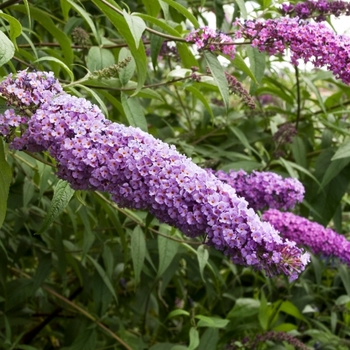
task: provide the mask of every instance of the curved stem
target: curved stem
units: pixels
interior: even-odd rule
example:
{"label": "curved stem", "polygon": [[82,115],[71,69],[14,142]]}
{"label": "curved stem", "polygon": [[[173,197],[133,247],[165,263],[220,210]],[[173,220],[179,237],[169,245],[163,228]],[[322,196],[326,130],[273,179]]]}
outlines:
{"label": "curved stem", "polygon": [[301,114],[301,102],[300,85],[299,74],[299,70],[297,66],[294,66],[295,68],[296,83],[297,93],[297,110],[296,123],[295,127],[297,131],[298,129],[298,125],[300,120]]}
{"label": "curved stem", "polygon": [[[106,326],[102,323],[95,317],[84,309],[65,297],[58,293],[56,291],[49,287],[43,284],[42,288],[48,292],[50,294],[56,297],[64,302],[69,305],[83,315],[89,319],[94,322],[101,328],[105,331],[113,338],[121,344],[125,349],[129,350],[133,350],[132,348],[113,332]],[[10,267],[11,270],[15,272],[20,274],[29,279],[32,279],[32,277],[23,271],[13,267]]]}

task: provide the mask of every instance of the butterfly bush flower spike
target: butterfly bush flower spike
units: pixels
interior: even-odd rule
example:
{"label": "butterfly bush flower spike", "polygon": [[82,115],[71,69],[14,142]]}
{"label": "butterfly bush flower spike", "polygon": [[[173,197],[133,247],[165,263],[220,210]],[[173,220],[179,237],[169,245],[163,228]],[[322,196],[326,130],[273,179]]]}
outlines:
{"label": "butterfly bush flower spike", "polygon": [[243,23],[238,20],[235,23],[239,28],[236,34],[236,38],[243,38],[251,41],[253,47],[258,48],[262,52],[264,51],[271,55],[282,54],[288,45],[291,52],[291,60],[294,65],[298,66],[298,60],[303,60],[305,63],[310,62],[317,68],[325,67],[329,70],[332,71],[336,78],[341,79],[345,84],[350,84],[350,37],[343,35],[337,35],[323,23],[310,23],[294,18],[283,17],[278,19],[260,20],[248,20]]}
{"label": "butterfly bush flower spike", "polygon": [[333,15],[337,17],[341,15],[350,16],[350,3],[345,1],[338,1],[316,0],[305,0],[307,1],[296,3],[295,5],[288,3],[283,3],[281,11],[283,15],[296,16],[302,19],[314,18],[318,22],[325,21],[327,16]]}
{"label": "butterfly bush flower spike", "polygon": [[254,171],[250,174],[247,174],[244,170],[225,172],[221,170],[217,171],[212,171],[219,179],[233,187],[236,191],[237,195],[245,198],[248,202],[250,207],[256,210],[260,210],[268,208],[282,209],[285,210],[292,209],[298,203],[302,202],[305,190],[302,184],[297,179],[291,178],[283,178],[279,175],[271,172],[260,172]]}
{"label": "butterfly bush flower spike", "polygon": [[[98,107],[85,99],[72,96],[57,89],[55,84],[48,83],[51,100],[41,99],[33,115],[27,118],[23,110],[23,103],[16,90],[26,73],[21,72],[17,78],[9,78],[0,84],[0,90],[12,103],[18,100],[17,109],[10,109],[1,116],[1,126],[7,135],[13,124],[19,125],[17,131],[22,130],[20,137],[14,137],[11,146],[16,149],[25,149],[31,151],[47,150],[57,162],[57,175],[62,179],[66,180],[76,189],[105,191],[110,193],[115,202],[124,207],[148,210],[161,221],[178,228],[190,238],[206,234],[206,242],[218,249],[224,251],[236,263],[252,266],[257,269],[264,269],[269,275],[283,273],[293,279],[305,268],[308,258],[294,243],[281,238],[276,230],[268,223],[262,222],[253,209],[248,209],[246,200],[237,196],[235,191],[232,187],[193,163],[190,159],[177,152],[175,148],[134,127],[127,127],[107,120]],[[27,82],[20,94],[28,96],[30,109],[34,106],[33,98],[37,91],[31,84],[32,76],[26,76]],[[50,80],[52,76],[47,73],[42,73]],[[7,86],[15,87],[8,91]]]}
{"label": "butterfly bush flower spike", "polygon": [[338,258],[350,266],[350,242],[343,236],[330,229],[323,226],[315,222],[312,222],[307,219],[288,212],[281,212],[274,209],[270,209],[263,214],[263,219],[272,224],[286,238],[294,241],[298,244],[308,246],[315,254],[321,254],[328,257],[333,256]]}

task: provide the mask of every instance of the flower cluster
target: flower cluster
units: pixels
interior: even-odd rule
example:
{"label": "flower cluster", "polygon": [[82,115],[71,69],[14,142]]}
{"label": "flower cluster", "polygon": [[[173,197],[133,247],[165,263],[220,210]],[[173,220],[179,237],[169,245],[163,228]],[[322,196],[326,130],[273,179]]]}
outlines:
{"label": "flower cluster", "polygon": [[297,134],[297,131],[295,127],[292,123],[285,123],[285,124],[280,125],[277,131],[273,136],[273,140],[275,141],[276,147],[276,148],[273,154],[276,159],[285,156],[285,152],[281,149],[284,145],[288,143],[292,143],[294,138]]}
{"label": "flower cluster", "polygon": [[[247,208],[248,203],[242,198],[238,197],[232,187],[193,163],[190,159],[178,153],[174,146],[170,146],[137,128],[127,127],[107,120],[97,106],[84,99],[60,93],[50,101],[41,104],[27,122],[27,127],[21,136],[13,140],[12,147],[31,151],[48,150],[51,156],[57,160],[59,177],[68,181],[76,189],[108,191],[118,204],[125,207],[147,209],[160,220],[176,227],[190,237],[206,234],[207,243],[224,252],[236,263],[253,266],[257,269],[264,269],[269,275],[283,272],[293,280],[304,269],[309,257],[307,253],[303,254],[294,242],[282,239],[277,232],[269,223],[263,222],[253,210]],[[17,79],[6,79],[0,86],[1,91],[5,91],[9,85],[18,85]],[[8,119],[3,118],[1,124],[7,128]],[[27,73],[20,72],[20,77]]]}
{"label": "flower cluster", "polygon": [[318,223],[312,222],[307,219],[296,215],[292,213],[282,212],[275,209],[270,209],[263,214],[263,219],[272,224],[284,237],[292,240],[302,245],[310,247],[313,252],[317,254],[320,253],[327,257],[332,256],[337,257],[349,265],[350,265],[350,242],[343,236],[328,228],[324,227]]}
{"label": "flower cluster", "polygon": [[256,210],[260,210],[268,208],[281,209],[287,210],[293,208],[298,202],[302,202],[305,190],[302,184],[297,179],[291,178],[283,178],[279,175],[271,172],[259,172],[255,171],[248,175],[244,170],[236,171],[231,170],[228,174],[221,170],[215,172],[210,170],[212,172],[222,181],[233,187],[236,191],[237,195],[245,198],[248,202],[250,207]]}
{"label": "flower cluster", "polygon": [[196,30],[192,32],[186,37],[186,41],[193,42],[196,46],[198,50],[207,50],[211,51],[220,52],[226,55],[230,56],[231,59],[233,59],[236,51],[233,39],[224,33],[213,29],[207,26],[205,26]]}
{"label": "flower cluster", "polygon": [[238,96],[242,98],[242,102],[246,105],[251,109],[255,109],[255,103],[253,99],[249,94],[247,90],[243,87],[242,83],[238,81],[236,77],[232,75],[225,71],[225,76],[227,80],[229,88],[230,93],[234,93],[238,95]]}
{"label": "flower cluster", "polygon": [[298,60],[301,59],[305,62],[311,62],[314,66],[319,68],[325,66],[338,78],[342,80],[345,84],[350,84],[350,37],[343,35],[341,36],[336,34],[322,23],[308,23],[300,20],[297,18],[289,18],[271,19],[264,21],[249,20],[242,23],[238,20],[234,23],[239,26],[236,36],[238,38],[242,37],[252,41],[252,46],[257,48],[261,51],[266,51],[269,55],[282,54],[287,46],[290,47],[292,64],[298,65]]}
{"label": "flower cluster", "polygon": [[296,16],[302,19],[312,18],[319,22],[326,20],[326,16],[333,15],[337,17],[341,15],[350,15],[350,2],[340,1],[314,0],[307,0],[304,2],[300,2],[294,5],[287,3],[283,3],[281,11],[283,15]]}
{"label": "flower cluster", "polygon": [[[0,94],[7,99],[7,104],[15,106],[18,111],[35,111],[39,105],[44,105],[50,102],[54,96],[64,91],[55,78],[52,72],[48,73],[38,72],[31,72],[21,71],[16,75],[16,79],[14,79],[11,73],[0,85]],[[18,115],[13,109],[8,109],[0,117],[0,135],[11,137],[15,127],[21,126],[22,131],[28,117],[27,114]]]}

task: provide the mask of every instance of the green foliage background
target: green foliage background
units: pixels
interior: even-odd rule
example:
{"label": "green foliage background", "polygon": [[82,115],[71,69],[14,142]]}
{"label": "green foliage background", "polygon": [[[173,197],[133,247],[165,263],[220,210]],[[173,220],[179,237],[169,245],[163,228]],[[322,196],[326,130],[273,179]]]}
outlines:
{"label": "green foliage background", "polygon": [[[266,278],[264,274],[232,264],[224,255],[203,245],[203,237],[189,241],[178,230],[160,223],[146,212],[118,208],[105,194],[74,191],[65,183],[56,179],[54,165],[48,155],[13,151],[0,139],[0,349],[41,349],[116,349],[187,350],[224,349],[229,343],[245,350],[244,340],[271,330],[289,332],[312,349],[348,349],[350,342],[350,270],[335,260],[314,256],[306,271],[293,284],[283,277]],[[285,57],[267,57],[246,45],[239,45],[237,57],[221,66],[215,54],[195,52],[184,39],[190,30],[208,22],[204,11],[215,12],[217,29],[230,33],[232,18],[247,16],[246,4],[251,15],[267,18],[278,16],[278,2],[266,1],[246,2],[242,0],[230,3],[234,11],[231,19],[225,14],[223,1],[215,0],[72,1],[34,1],[0,3],[0,74],[4,76],[26,68],[53,71],[69,93],[86,98],[99,105],[111,120],[143,129],[166,142],[171,143],[201,166],[224,170],[235,169],[271,171],[301,179],[306,189],[306,198],[295,212],[347,235],[350,227],[349,213],[350,147],[348,112],[350,88],[324,70],[294,69]],[[249,111],[235,94],[230,96],[223,69],[241,81],[255,99],[257,108]],[[279,144],[272,138],[279,126],[288,122],[297,127],[298,133],[291,144]],[[130,62],[112,79],[98,79],[93,73],[129,58]],[[260,349],[295,349],[291,344],[271,340],[259,344]],[[168,54],[159,53],[164,42],[177,49]],[[190,78],[193,65],[203,77],[199,82]],[[88,35],[85,41],[76,37],[75,28],[82,28]],[[284,156],[276,159],[275,154],[282,151]]]}

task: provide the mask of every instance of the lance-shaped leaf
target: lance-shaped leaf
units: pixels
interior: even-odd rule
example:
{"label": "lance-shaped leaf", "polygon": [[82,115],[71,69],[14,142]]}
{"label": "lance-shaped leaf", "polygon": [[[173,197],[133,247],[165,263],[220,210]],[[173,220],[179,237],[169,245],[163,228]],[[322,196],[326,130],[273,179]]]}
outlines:
{"label": "lance-shaped leaf", "polygon": [[50,208],[40,229],[38,233],[44,232],[62,212],[68,204],[74,193],[74,190],[70,186],[68,182],[61,180],[60,179],[54,189],[54,193]]}
{"label": "lance-shaped leaf", "polygon": [[4,33],[0,31],[0,66],[4,65],[7,62],[13,57],[15,50],[13,43],[10,41]]}
{"label": "lance-shaped leaf", "polygon": [[121,93],[121,100],[124,111],[127,118],[131,126],[138,127],[143,130],[147,132],[147,122],[144,115],[142,108],[139,102],[137,97],[130,97],[124,93]]}
{"label": "lance-shaped leaf", "polygon": [[146,29],[146,25],[144,21],[139,17],[133,16],[129,14],[124,10],[123,9],[123,14],[125,19],[129,26],[130,31],[134,39],[136,48],[138,49],[142,35],[145,29]]}
{"label": "lance-shaped leaf", "polygon": [[213,53],[209,52],[205,52],[204,55],[213,77],[218,87],[223,99],[226,108],[226,112],[228,111],[229,105],[229,92],[228,83],[224,73],[223,67],[222,66],[215,55]]}
{"label": "lance-shaped leaf", "polygon": [[7,202],[9,190],[10,185],[12,176],[10,167],[6,161],[5,157],[3,143],[1,139],[0,141],[0,228],[1,228],[5,218],[7,206]]}
{"label": "lance-shaped leaf", "polygon": [[138,284],[140,280],[140,276],[146,254],[146,243],[145,239],[144,234],[140,226],[136,226],[131,235],[131,255],[133,263],[135,279],[136,284]]}

